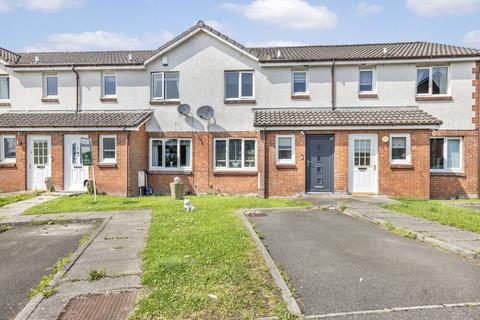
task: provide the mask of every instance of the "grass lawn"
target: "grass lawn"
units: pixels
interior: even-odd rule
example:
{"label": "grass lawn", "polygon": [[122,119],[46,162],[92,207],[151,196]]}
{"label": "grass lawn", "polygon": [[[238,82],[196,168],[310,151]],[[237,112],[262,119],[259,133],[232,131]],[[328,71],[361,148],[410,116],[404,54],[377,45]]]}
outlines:
{"label": "grass lawn", "polygon": [[441,224],[448,225],[473,232],[480,233],[480,213],[470,209],[455,207],[443,204],[446,201],[432,200],[421,200],[397,198],[402,203],[398,204],[390,204],[384,205],[384,208],[408,214],[414,216],[437,222]]}
{"label": "grass lawn", "polygon": [[174,201],[167,197],[126,198],[105,196],[98,196],[98,203],[94,204],[91,196],[82,195],[59,198],[28,210],[27,214],[80,211],[99,211],[150,208],[153,214],[147,242],[143,255],[143,277],[144,293],[137,306],[134,319],[246,319],[275,315],[285,318],[288,314],[278,289],[272,279],[262,257],[256,248],[241,220],[236,214],[236,209],[241,208],[280,207],[306,205],[307,203],[292,199],[262,199],[251,197],[234,197],[206,196],[190,197],[191,202],[198,209],[189,213],[183,211],[183,201]]}
{"label": "grass lawn", "polygon": [[20,201],[30,199],[40,194],[36,193],[22,193],[20,194],[10,195],[2,197],[4,196],[1,196],[0,199],[0,207],[4,206],[8,204]]}

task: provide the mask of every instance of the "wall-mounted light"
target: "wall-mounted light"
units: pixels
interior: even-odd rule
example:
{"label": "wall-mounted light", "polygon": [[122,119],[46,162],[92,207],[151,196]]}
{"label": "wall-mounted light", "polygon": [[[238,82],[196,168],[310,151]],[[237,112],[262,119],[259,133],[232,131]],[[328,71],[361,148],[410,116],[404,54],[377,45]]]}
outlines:
{"label": "wall-mounted light", "polygon": [[164,66],[168,66],[168,58],[167,56],[163,56],[162,59],[162,65]]}

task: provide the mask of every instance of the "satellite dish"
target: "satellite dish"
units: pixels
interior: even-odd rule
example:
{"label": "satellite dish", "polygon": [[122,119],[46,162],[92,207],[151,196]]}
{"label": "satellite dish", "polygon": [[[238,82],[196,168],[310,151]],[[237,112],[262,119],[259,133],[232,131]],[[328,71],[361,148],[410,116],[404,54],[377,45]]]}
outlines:
{"label": "satellite dish", "polygon": [[214,113],[214,109],[210,106],[206,105],[208,106],[203,106],[198,109],[197,112],[197,116],[202,119],[207,121],[211,119],[213,117]]}
{"label": "satellite dish", "polygon": [[190,113],[190,109],[191,109],[189,105],[187,104],[182,104],[178,106],[177,110],[180,114],[184,115],[188,115]]}

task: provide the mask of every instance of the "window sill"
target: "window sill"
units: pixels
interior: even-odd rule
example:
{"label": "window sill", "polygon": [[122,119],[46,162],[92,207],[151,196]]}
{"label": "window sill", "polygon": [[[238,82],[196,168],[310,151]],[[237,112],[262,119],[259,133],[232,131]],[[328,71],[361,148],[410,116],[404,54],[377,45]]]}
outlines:
{"label": "window sill", "polygon": [[12,105],[9,103],[11,102],[7,101],[3,100],[5,101],[0,101],[0,107],[8,107]]}
{"label": "window sill", "polygon": [[395,163],[391,163],[390,166],[391,169],[414,169],[414,168],[413,164],[409,164],[405,163],[406,164]]}
{"label": "window sill", "polygon": [[101,168],[115,168],[117,167],[117,163],[116,162],[114,163],[108,163],[104,162],[102,163],[98,163],[98,167]]}
{"label": "window sill", "polygon": [[165,100],[157,99],[159,100],[153,99],[150,100],[150,105],[180,105],[180,100]]}
{"label": "window sill", "polygon": [[378,95],[375,93],[359,93],[358,96],[358,98],[363,99],[374,99],[378,98]]}
{"label": "window sill", "polygon": [[155,175],[191,175],[192,173],[192,171],[190,169],[186,170],[179,169],[173,170],[175,169],[150,169],[149,171],[148,169],[148,174]]}
{"label": "window sill", "polygon": [[466,177],[466,175],[464,172],[460,172],[444,171],[430,171],[430,175],[435,176],[447,176],[462,177]]}
{"label": "window sill", "polygon": [[428,95],[426,96],[416,96],[416,101],[452,101],[454,97],[450,96],[442,96]]}
{"label": "window sill", "polygon": [[16,163],[14,162],[1,162],[0,164],[0,168],[11,168],[16,167]]}
{"label": "window sill", "polygon": [[100,100],[102,102],[112,103],[116,103],[118,102],[116,97],[101,97]]}
{"label": "window sill", "polygon": [[276,163],[276,168],[279,169],[295,169],[297,168],[296,164],[292,163]]}
{"label": "window sill", "polygon": [[59,103],[59,99],[57,98],[49,98],[45,97],[40,100],[44,103]]}
{"label": "window sill", "polygon": [[292,94],[291,97],[292,100],[310,100],[310,96],[307,94]]}
{"label": "window sill", "polygon": [[225,99],[224,102],[224,104],[232,105],[249,104],[256,104],[256,100],[254,99]]}
{"label": "window sill", "polygon": [[215,175],[233,175],[250,176],[254,176],[258,175],[258,171],[256,170],[248,170],[236,169],[233,169],[229,170],[214,170],[213,173]]}

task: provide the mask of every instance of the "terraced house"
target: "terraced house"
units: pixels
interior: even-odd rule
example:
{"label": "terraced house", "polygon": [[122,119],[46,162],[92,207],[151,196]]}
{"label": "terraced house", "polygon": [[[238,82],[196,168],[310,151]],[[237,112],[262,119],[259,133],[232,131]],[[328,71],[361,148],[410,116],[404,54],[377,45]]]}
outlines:
{"label": "terraced house", "polygon": [[155,193],[167,192],[169,183],[178,175],[185,183],[187,190],[197,193],[256,194],[263,196],[281,196],[312,192],[365,193],[407,196],[426,198],[477,197],[479,192],[479,167],[480,51],[454,46],[423,42],[267,48],[247,48],[201,22],[157,49],[144,51],[16,53],[0,49],[0,191],[11,191],[44,188],[44,177],[52,177],[58,190],[82,190],[84,181],[92,176],[91,169],[82,165],[79,148],[81,137],[90,137],[93,141],[96,179],[99,191],[123,195],[138,195],[138,171],[147,171],[147,181]]}

